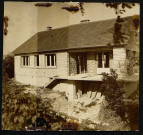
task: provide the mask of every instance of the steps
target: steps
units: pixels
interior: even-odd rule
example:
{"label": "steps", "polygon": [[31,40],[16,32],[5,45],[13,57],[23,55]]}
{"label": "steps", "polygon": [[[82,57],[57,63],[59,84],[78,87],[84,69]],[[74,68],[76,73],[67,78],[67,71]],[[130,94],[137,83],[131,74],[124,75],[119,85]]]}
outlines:
{"label": "steps", "polygon": [[52,88],[55,84],[56,82],[57,84],[58,79],[56,78],[52,78],[50,82],[46,83],[44,86],[44,88]]}

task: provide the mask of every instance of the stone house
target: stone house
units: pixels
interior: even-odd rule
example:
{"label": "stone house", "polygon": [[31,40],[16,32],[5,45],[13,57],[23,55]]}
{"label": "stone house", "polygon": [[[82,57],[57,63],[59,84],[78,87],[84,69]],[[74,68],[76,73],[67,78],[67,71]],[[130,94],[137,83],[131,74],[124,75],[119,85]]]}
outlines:
{"label": "stone house", "polygon": [[[119,78],[125,80],[127,84],[128,93],[132,93],[136,88],[139,79],[138,76],[138,70],[139,66],[130,66],[129,56],[132,55],[132,59],[139,57],[139,33],[134,28],[132,22],[132,16],[129,17],[125,17],[122,25],[122,29],[125,33],[126,39],[125,41],[119,44],[115,44],[113,39],[114,31],[114,26],[116,19],[105,20],[101,21],[91,22],[83,22],[79,24],[72,25],[60,28],[52,29],[51,28],[45,31],[39,32],[34,35],[14,51],[15,73],[15,80],[24,84],[28,84],[38,86],[43,86],[55,89],[61,91],[65,91],[67,95],[70,95],[68,100],[72,100],[80,95],[89,91],[98,91],[102,80],[101,72],[105,72],[109,73],[111,68],[116,70],[119,76]],[[131,73],[128,73],[129,69],[127,68],[130,67]]]}

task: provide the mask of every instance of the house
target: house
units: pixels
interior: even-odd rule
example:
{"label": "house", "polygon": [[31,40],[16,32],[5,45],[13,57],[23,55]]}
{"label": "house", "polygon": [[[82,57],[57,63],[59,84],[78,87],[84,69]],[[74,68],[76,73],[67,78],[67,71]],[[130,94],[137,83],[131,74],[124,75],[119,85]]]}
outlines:
{"label": "house", "polygon": [[78,96],[89,91],[98,91],[102,80],[102,76],[101,73],[104,72],[110,73],[110,69],[115,69],[119,76],[119,78],[124,80],[128,83],[127,87],[130,94],[137,88],[139,77],[138,71],[139,67],[138,65],[131,66],[130,60],[135,62],[135,58],[139,58],[139,31],[135,30],[132,22],[133,18],[132,16],[123,18],[124,22],[122,24],[122,31],[125,32],[126,40],[119,44],[115,44],[113,39],[114,31],[114,26],[116,22],[116,19],[112,19],[93,22],[83,22],[79,24],[72,25],[60,28],[52,29],[51,28],[45,31],[39,32],[34,35],[14,51],[15,73],[15,80],[24,84],[29,84],[37,86],[43,86],[55,89],[61,91],[66,91],[67,95],[70,95],[69,100],[72,100]]}

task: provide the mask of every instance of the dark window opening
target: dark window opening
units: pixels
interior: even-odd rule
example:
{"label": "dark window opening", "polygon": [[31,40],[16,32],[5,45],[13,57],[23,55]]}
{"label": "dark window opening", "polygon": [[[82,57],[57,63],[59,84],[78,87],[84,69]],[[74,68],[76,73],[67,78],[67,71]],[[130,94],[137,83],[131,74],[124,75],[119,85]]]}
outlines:
{"label": "dark window opening", "polygon": [[102,68],[102,53],[98,53],[98,68]]}
{"label": "dark window opening", "polygon": [[46,65],[49,66],[56,66],[56,55],[54,54],[50,54],[46,55],[47,62]]}
{"label": "dark window opening", "polygon": [[126,50],[126,58],[129,58],[130,56],[130,51],[128,50]]}
{"label": "dark window opening", "polygon": [[50,66],[50,55],[47,55],[47,66]]}
{"label": "dark window opening", "polygon": [[28,67],[28,56],[26,56],[26,64]]}
{"label": "dark window opening", "polygon": [[105,52],[104,55],[105,61],[104,66],[105,68],[109,68],[109,52]]}
{"label": "dark window opening", "polygon": [[51,55],[51,66],[55,66],[54,57],[54,55]]}
{"label": "dark window opening", "polygon": [[25,57],[22,57],[23,61],[23,65],[25,66]]}
{"label": "dark window opening", "polygon": [[28,56],[22,56],[22,65],[25,66],[29,66],[30,64],[30,57]]}
{"label": "dark window opening", "polygon": [[77,68],[77,74],[86,73],[87,71],[87,57],[86,53],[80,53],[82,54],[78,54],[76,57],[76,60],[77,64],[76,62],[77,66],[76,65]]}
{"label": "dark window opening", "polygon": [[36,66],[39,66],[39,55],[37,55],[36,58]]}

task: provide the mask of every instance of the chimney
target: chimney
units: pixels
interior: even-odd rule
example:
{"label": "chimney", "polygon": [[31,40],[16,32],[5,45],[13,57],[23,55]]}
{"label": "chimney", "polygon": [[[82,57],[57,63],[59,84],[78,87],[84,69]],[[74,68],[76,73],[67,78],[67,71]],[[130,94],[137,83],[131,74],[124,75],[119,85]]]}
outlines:
{"label": "chimney", "polygon": [[53,27],[48,26],[47,29],[48,31],[53,29],[51,28]]}
{"label": "chimney", "polygon": [[91,20],[86,19],[88,20],[82,20],[79,22],[84,23],[89,22]]}

